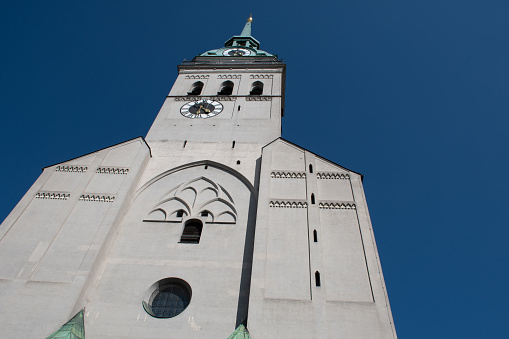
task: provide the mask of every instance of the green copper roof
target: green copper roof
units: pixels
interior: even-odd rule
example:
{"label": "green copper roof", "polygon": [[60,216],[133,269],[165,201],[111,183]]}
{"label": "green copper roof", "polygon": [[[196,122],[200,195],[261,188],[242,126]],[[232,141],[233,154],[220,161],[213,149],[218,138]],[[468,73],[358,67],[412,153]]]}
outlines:
{"label": "green copper roof", "polygon": [[72,318],[58,330],[45,339],[85,339],[85,331],[84,326],[83,309]]}
{"label": "green copper roof", "polygon": [[251,28],[252,18],[250,15],[250,17],[247,21],[240,35],[241,36],[251,36]]}
{"label": "green copper roof", "polygon": [[249,50],[248,56],[254,56],[265,56],[274,57],[274,55],[259,49],[260,45],[260,42],[254,38],[251,34],[252,21],[253,21],[252,17],[249,17],[240,35],[235,35],[225,42],[225,47],[208,51],[199,56],[226,56],[222,53],[228,50],[241,48],[239,49]]}
{"label": "green copper roof", "polygon": [[242,324],[226,339],[251,339],[250,335],[246,328]]}

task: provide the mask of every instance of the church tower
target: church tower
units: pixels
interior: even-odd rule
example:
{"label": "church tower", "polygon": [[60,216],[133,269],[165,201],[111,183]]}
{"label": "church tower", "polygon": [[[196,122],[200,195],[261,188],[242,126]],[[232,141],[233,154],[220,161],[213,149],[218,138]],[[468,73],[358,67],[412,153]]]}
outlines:
{"label": "church tower", "polygon": [[281,120],[284,114],[285,64],[276,56],[260,49],[260,43],[251,34],[250,17],[241,33],[229,39],[224,47],[206,52],[178,66],[178,76],[146,137],[133,139],[44,169],[41,175],[0,227],[0,329],[2,337],[55,338],[72,332],[80,338],[121,338],[396,338],[394,326],[362,185],[362,176],[281,138]]}

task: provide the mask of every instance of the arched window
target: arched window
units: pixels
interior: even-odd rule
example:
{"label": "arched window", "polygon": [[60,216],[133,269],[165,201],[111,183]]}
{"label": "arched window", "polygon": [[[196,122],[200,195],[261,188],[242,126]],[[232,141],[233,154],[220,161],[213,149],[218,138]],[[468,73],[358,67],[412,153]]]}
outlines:
{"label": "arched window", "polygon": [[253,83],[251,88],[250,95],[262,95],[263,93],[263,86],[264,86],[262,82],[258,81],[257,81]]}
{"label": "arched window", "polygon": [[216,94],[221,95],[230,95],[233,93],[233,89],[234,85],[232,81],[226,81],[221,84],[221,86],[220,91]]}
{"label": "arched window", "polygon": [[181,236],[180,243],[191,243],[198,244],[200,240],[203,224],[201,220],[195,219],[191,219],[186,222]]}
{"label": "arched window", "polygon": [[184,210],[181,209],[177,211],[176,216],[176,217],[181,218],[182,218],[184,214]]}
{"label": "arched window", "polygon": [[313,193],[311,195],[311,204],[315,204],[315,197]]}
{"label": "arched window", "polygon": [[317,233],[317,232],[315,229],[313,232],[314,242],[318,242]]}
{"label": "arched window", "polygon": [[312,173],[313,173],[313,167],[310,163],[309,168],[309,172]]}
{"label": "arched window", "polygon": [[320,287],[321,286],[320,275],[320,274],[317,270],[315,273],[315,283],[317,287]]}
{"label": "arched window", "polygon": [[190,95],[200,95],[202,91],[204,85],[203,82],[199,81],[198,81],[192,84],[191,91],[186,94]]}

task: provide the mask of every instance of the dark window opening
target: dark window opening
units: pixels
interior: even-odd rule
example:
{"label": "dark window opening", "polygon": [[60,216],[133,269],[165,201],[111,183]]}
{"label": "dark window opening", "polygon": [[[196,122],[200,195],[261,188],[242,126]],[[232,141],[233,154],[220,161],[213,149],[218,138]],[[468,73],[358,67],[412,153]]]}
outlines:
{"label": "dark window opening", "polygon": [[208,217],[209,213],[208,211],[203,211],[202,213],[201,211],[201,216],[204,217]]}
{"label": "dark window opening", "polygon": [[197,219],[191,219],[186,222],[183,232],[181,236],[180,243],[191,243],[198,244],[200,240],[203,225],[201,221]]}
{"label": "dark window opening", "polygon": [[237,160],[237,161],[238,166],[241,162],[240,160]]}
{"label": "dark window opening", "polygon": [[315,197],[313,193],[311,195],[311,204],[315,204]]}
{"label": "dark window opening", "polygon": [[196,82],[192,85],[191,89],[192,90],[187,93],[189,95],[200,95],[202,91],[204,85],[203,82],[199,81],[197,82]]}
{"label": "dark window opening", "polygon": [[241,107],[240,104],[238,107],[238,111],[240,111]]}
{"label": "dark window opening", "polygon": [[315,273],[315,283],[317,287],[320,287],[321,286],[320,275],[320,274],[317,270]]}
{"label": "dark window opening", "polygon": [[235,148],[235,141],[233,141],[232,144],[232,148]]}
{"label": "dark window opening", "polygon": [[206,166],[203,168],[208,169],[208,165],[204,165]]}
{"label": "dark window opening", "polygon": [[250,95],[261,95],[263,92],[263,83],[259,81],[257,81],[253,83],[251,88]]}
{"label": "dark window opening", "polygon": [[221,86],[220,91],[216,94],[221,95],[231,95],[233,92],[234,83],[230,81],[226,81],[221,84]]}
{"label": "dark window opening", "polygon": [[246,41],[239,41],[238,44],[240,46],[246,46]]}
{"label": "dark window opening", "polygon": [[309,168],[309,172],[312,173],[313,173],[313,167],[310,163]]}
{"label": "dark window opening", "polygon": [[177,217],[181,218],[181,216],[182,218],[184,214],[184,210],[180,209],[182,210],[178,210],[176,216]]}
{"label": "dark window opening", "polygon": [[313,232],[314,242],[318,242],[317,233],[317,232],[315,229]]}
{"label": "dark window opening", "polygon": [[183,146],[183,148],[185,148],[187,143],[187,140],[185,140]]}

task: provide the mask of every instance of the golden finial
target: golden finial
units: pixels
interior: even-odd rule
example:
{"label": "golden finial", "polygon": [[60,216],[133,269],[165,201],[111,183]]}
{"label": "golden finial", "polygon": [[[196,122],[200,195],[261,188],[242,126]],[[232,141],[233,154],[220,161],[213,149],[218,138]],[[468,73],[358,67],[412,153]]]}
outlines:
{"label": "golden finial", "polygon": [[248,22],[252,22],[253,20],[252,18],[252,14],[250,14],[250,16],[247,21]]}

